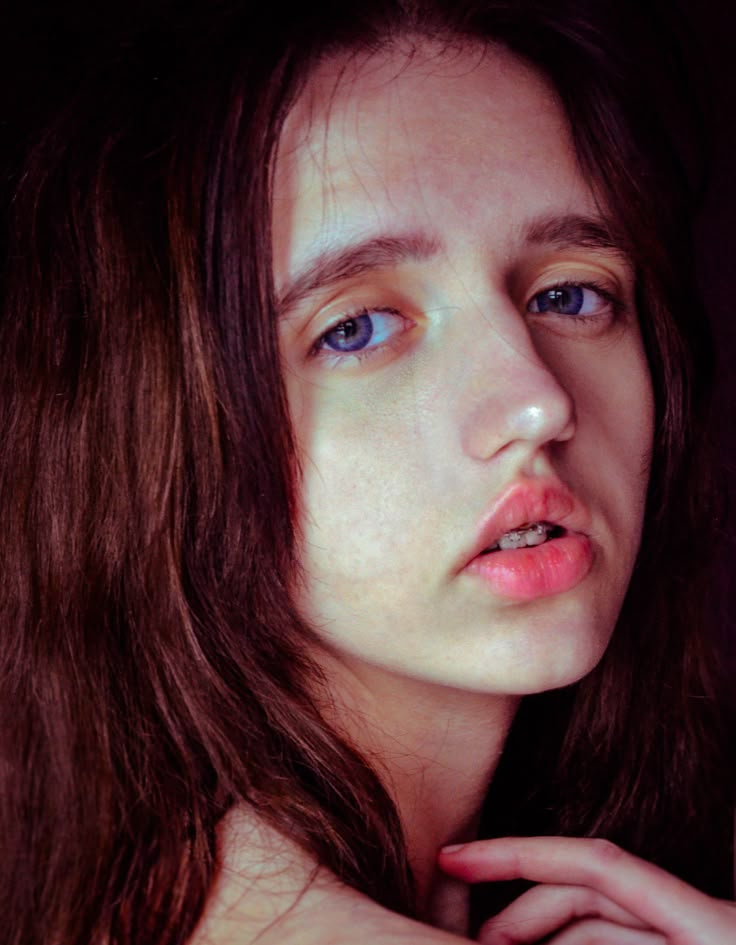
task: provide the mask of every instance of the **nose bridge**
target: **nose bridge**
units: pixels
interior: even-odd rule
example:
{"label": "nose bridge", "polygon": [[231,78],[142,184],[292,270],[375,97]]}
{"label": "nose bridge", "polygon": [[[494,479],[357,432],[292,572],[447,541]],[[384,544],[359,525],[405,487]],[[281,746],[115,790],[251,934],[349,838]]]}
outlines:
{"label": "nose bridge", "polygon": [[513,443],[525,443],[535,449],[553,441],[569,439],[573,435],[575,419],[573,400],[554,370],[554,365],[547,362],[536,349],[525,318],[508,298],[497,294],[474,308],[474,313],[468,320],[470,327],[466,340],[466,384],[461,425],[464,451],[475,458],[486,459]]}

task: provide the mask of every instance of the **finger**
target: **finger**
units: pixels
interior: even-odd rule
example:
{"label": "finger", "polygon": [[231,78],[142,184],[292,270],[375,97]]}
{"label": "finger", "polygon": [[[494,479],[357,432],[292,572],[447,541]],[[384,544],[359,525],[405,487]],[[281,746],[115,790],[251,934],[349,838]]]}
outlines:
{"label": "finger", "polygon": [[[656,932],[624,927],[614,923],[598,919],[591,919],[577,923],[546,940],[547,945],[611,945],[667,945],[666,937]],[[499,939],[491,945],[511,945],[508,940]]]}
{"label": "finger", "polygon": [[479,941],[483,943],[509,943],[527,943],[536,942],[558,929],[562,929],[573,921],[589,917],[603,918],[623,926],[640,929],[649,928],[642,921],[601,894],[587,887],[545,885],[536,887],[523,894],[499,914],[486,922],[480,930]]}
{"label": "finger", "polygon": [[443,870],[467,882],[517,879],[521,878],[542,883],[586,886],[600,892],[647,924],[673,937],[695,933],[694,923],[701,923],[710,917],[716,902],[664,870],[633,856],[606,840],[551,837],[503,838],[471,843],[441,851],[439,863]]}

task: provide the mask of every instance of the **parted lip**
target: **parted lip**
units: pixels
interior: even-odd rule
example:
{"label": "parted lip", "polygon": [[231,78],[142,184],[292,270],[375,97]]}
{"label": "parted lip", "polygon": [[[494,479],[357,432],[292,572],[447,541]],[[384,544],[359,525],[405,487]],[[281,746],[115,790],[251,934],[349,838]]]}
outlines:
{"label": "parted lip", "polygon": [[535,522],[545,522],[569,531],[586,534],[590,528],[590,513],[586,506],[566,487],[558,480],[549,478],[542,480],[516,480],[496,498],[479,523],[476,540],[463,557],[459,571],[484,551],[496,544],[505,533]]}

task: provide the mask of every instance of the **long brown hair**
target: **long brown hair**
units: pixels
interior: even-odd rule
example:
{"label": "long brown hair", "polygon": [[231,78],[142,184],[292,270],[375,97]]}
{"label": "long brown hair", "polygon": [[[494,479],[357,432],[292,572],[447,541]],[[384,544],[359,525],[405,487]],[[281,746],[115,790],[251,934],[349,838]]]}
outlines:
{"label": "long brown hair", "polygon": [[215,826],[233,802],[245,801],[344,880],[392,909],[412,913],[412,882],[396,810],[371,767],[321,720],[306,692],[321,681],[307,653],[312,633],[294,610],[287,589],[299,568],[292,551],[295,498],[299,477],[280,374],[270,256],[270,176],[281,123],[316,60],[339,49],[373,48],[412,34],[499,41],[537,65],[555,85],[566,107],[579,158],[637,263],[640,313],[657,399],[657,436],[643,550],[614,640],[599,669],[571,691],[526,700],[498,781],[495,826],[608,835],[719,893],[727,842],[712,874],[691,859],[693,847],[716,839],[732,797],[723,764],[714,679],[699,601],[711,517],[700,421],[707,402],[708,335],[693,287],[686,222],[689,200],[686,177],[616,33],[624,22],[600,3],[593,18],[580,3],[365,0],[354,4],[309,3],[300,11],[209,3],[196,15],[128,38],[59,110],[28,154],[13,201],[5,306],[0,332],[0,488],[5,527],[0,549],[1,694],[0,903],[13,945],[170,945],[186,941],[202,911],[216,869]]}

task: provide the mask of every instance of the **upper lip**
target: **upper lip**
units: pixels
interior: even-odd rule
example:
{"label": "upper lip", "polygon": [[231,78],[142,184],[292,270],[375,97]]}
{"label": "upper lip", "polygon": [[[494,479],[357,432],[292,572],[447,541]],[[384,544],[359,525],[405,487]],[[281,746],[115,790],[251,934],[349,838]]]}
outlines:
{"label": "upper lip", "polygon": [[498,541],[505,533],[535,522],[546,522],[573,532],[587,533],[590,527],[590,513],[586,506],[574,496],[572,492],[558,480],[554,479],[539,480],[522,480],[514,482],[495,499],[490,508],[482,517],[478,527],[476,540],[465,556],[461,568]]}

